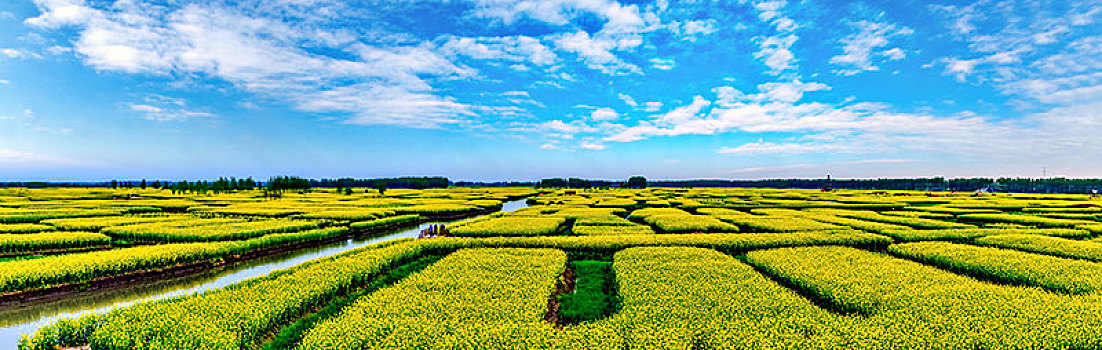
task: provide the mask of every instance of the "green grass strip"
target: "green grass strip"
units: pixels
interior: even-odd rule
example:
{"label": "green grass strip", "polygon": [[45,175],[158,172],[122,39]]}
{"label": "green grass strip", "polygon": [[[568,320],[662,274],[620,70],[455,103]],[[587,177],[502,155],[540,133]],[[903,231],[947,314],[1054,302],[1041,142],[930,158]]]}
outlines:
{"label": "green grass strip", "polygon": [[335,298],[328,304],[315,312],[301,318],[292,324],[284,328],[262,347],[263,350],[272,350],[291,349],[300,343],[306,331],[312,328],[319,322],[336,315],[343,309],[361,297],[382,288],[393,284],[411,275],[420,271],[444,257],[444,254],[434,254],[421,257],[418,259],[392,269],[386,274],[379,277],[363,288],[352,292],[345,296]]}
{"label": "green grass strip", "polygon": [[564,323],[573,324],[602,318],[610,314],[613,304],[613,287],[611,273],[611,261],[582,260],[575,261],[570,264],[576,278],[575,292],[559,296],[561,319]]}

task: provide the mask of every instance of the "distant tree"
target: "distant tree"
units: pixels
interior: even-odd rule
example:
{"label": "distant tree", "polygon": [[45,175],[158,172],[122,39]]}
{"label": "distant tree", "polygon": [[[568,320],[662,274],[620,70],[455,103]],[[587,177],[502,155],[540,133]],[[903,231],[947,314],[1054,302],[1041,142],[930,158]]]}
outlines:
{"label": "distant tree", "polygon": [[578,189],[584,189],[592,187],[592,185],[590,181],[578,178],[570,178],[566,181],[568,182],[568,187]]}
{"label": "distant tree", "polygon": [[156,189],[158,189],[162,188],[162,185],[160,181],[158,180],[157,180],[153,182],[152,187]]}
{"label": "distant tree", "polygon": [[140,188],[144,190],[145,189],[147,188],[147,183],[146,179],[142,179],[140,183]]}
{"label": "distant tree", "polygon": [[559,178],[550,178],[548,179],[543,179],[536,183],[535,188],[565,188],[569,186],[567,180]]}
{"label": "distant tree", "polygon": [[344,190],[344,194],[347,195],[352,195],[353,193],[353,192],[352,188],[347,188],[347,186]]}
{"label": "distant tree", "polygon": [[118,180],[111,180],[110,185],[111,188],[117,189],[119,185],[119,184]]}
{"label": "distant tree", "polygon": [[642,189],[647,188],[647,179],[642,176],[634,176],[629,178],[623,187],[625,188]]}
{"label": "distant tree", "polygon": [[279,193],[286,190],[295,190],[306,191],[310,189],[311,187],[309,180],[303,178],[286,176],[280,176],[269,179],[267,187],[267,190]]}

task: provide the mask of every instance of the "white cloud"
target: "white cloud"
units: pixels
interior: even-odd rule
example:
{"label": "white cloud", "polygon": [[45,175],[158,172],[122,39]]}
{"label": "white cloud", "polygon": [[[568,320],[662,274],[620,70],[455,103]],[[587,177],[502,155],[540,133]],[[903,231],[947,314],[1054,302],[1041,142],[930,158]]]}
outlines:
{"label": "white cloud", "polygon": [[897,47],[879,53],[884,56],[889,60],[901,60],[905,58],[907,54],[901,49]]}
{"label": "white cloud", "polygon": [[5,79],[0,79],[0,85],[6,85],[10,84],[10,81]]}
{"label": "white cloud", "polygon": [[786,82],[772,82],[760,84],[758,86],[760,94],[748,96],[753,100],[766,101],[772,101],[792,103],[801,100],[805,92],[824,91],[832,90],[830,87],[824,84],[815,82],[805,83],[797,80]]}
{"label": "white cloud", "polygon": [[618,57],[613,51],[625,46],[630,49],[639,44],[633,41],[626,43],[611,38],[601,37],[591,37],[586,31],[577,31],[572,33],[567,33],[554,35],[551,39],[558,49],[577,54],[589,67],[610,75],[618,75],[636,73],[641,73],[641,69],[637,66],[627,62]]}
{"label": "white cloud", "polygon": [[635,100],[632,96],[622,93],[617,96],[622,100],[630,107],[634,110],[649,112],[655,112],[661,109],[665,105],[661,102],[655,101],[644,102],[640,103]]}
{"label": "white cloud", "polygon": [[618,93],[618,98],[625,102],[627,105],[633,108],[637,107],[639,104],[635,101],[633,97],[629,95],[620,93],[619,95]]}
{"label": "white cloud", "polygon": [[[92,8],[80,2],[60,0],[39,0],[42,16],[29,19],[25,23],[47,29],[71,27],[79,31],[73,47],[85,63],[101,70],[165,76],[207,76],[229,82],[241,89],[274,100],[285,101],[301,111],[345,114],[347,124],[391,124],[415,127],[437,127],[443,124],[461,123],[473,117],[478,108],[436,93],[429,81],[430,77],[451,78],[469,77],[474,74],[470,69],[456,65],[438,52],[434,44],[379,46],[356,42],[339,30],[329,30],[325,24],[306,21],[294,22],[296,18],[326,18],[325,6],[312,6],[320,13],[285,17],[283,11],[301,11],[293,7],[273,10],[278,16],[268,16],[253,9],[238,9],[215,5],[192,4],[177,8],[140,6],[129,2],[119,2],[106,9]],[[499,44],[507,54],[529,54],[530,41],[518,37]],[[344,52],[340,58],[312,53],[303,47],[324,47]],[[533,58],[531,54],[526,59],[542,62],[548,58]]]}
{"label": "white cloud", "polygon": [[792,20],[784,15],[780,10],[787,5],[785,0],[771,0],[769,1],[758,1],[753,4],[754,8],[759,11],[759,19],[770,24],[779,32],[791,32],[798,28],[798,25]]}
{"label": "white cloud", "polygon": [[650,61],[653,68],[661,70],[672,70],[675,66],[675,61],[671,59],[652,58]]}
{"label": "white cloud", "polygon": [[797,96],[805,91],[820,90],[826,86],[807,87],[807,83],[795,81],[760,84],[758,93],[744,94],[730,87],[713,88],[720,97],[713,108],[706,111],[707,101],[697,96],[694,103],[631,125],[612,128],[599,127],[606,142],[631,142],[654,137],[688,135],[711,135],[724,133],[755,134],[771,137],[788,137],[782,142],[767,142],[763,140],[719,149],[719,153],[747,155],[835,153],[859,153],[882,154],[915,153],[946,155],[966,159],[1013,162],[1020,161],[1020,154],[1029,154],[1032,159],[1044,159],[1051,164],[1088,164],[1102,156],[1102,109],[1102,103],[1098,99],[1055,108],[1020,119],[1004,119],[970,113],[942,116],[923,113],[904,113],[893,111],[890,105],[876,102],[854,102],[850,100],[837,105],[818,102],[801,102]]}
{"label": "white cloud", "polygon": [[584,141],[580,143],[579,147],[590,150],[602,150],[606,148],[607,147],[603,144],[599,143],[590,141]]}
{"label": "white cloud", "polygon": [[830,63],[844,67],[834,72],[843,75],[853,75],[863,72],[880,70],[873,60],[874,55],[884,56],[893,60],[902,59],[906,54],[898,47],[880,51],[876,51],[887,46],[891,38],[898,36],[905,36],[913,34],[913,30],[885,22],[878,22],[862,20],[849,24],[858,31],[841,39],[843,47],[843,54],[832,57]]}
{"label": "white cloud", "polygon": [[747,167],[728,171],[729,174],[757,174],[757,176],[770,177],[799,177],[822,176],[840,170],[844,171],[869,165],[882,165],[915,164],[919,162],[908,159],[867,159],[863,160],[829,163],[803,163],[764,167]]}
{"label": "white cloud", "polygon": [[798,38],[796,35],[787,35],[785,36],[776,36],[766,37],[759,40],[759,51],[754,54],[755,58],[762,59],[764,64],[771,69],[767,73],[773,75],[779,75],[787,71],[795,69],[796,58],[790,49]]}
{"label": "white cloud", "polygon": [[479,37],[475,38],[447,36],[440,45],[440,50],[444,53],[450,55],[460,55],[481,60],[498,60],[529,63],[540,66],[545,66],[557,63],[559,59],[555,53],[541,43],[539,39],[525,36],[491,37]]}
{"label": "white cloud", "polygon": [[694,42],[698,40],[701,37],[714,33],[718,30],[717,21],[714,19],[707,19],[705,20],[692,20],[681,22],[675,22],[670,24],[669,27],[670,31],[685,41]]}
{"label": "white cloud", "polygon": [[614,110],[610,108],[598,108],[592,112],[590,118],[595,121],[609,121],[619,119],[620,115]]}
{"label": "white cloud", "polygon": [[549,130],[561,133],[571,134],[583,132],[592,132],[597,130],[580,121],[576,121],[571,123],[566,123],[560,120],[553,120],[551,121],[545,122],[538,125],[541,130],[545,131]]}
{"label": "white cloud", "polygon": [[33,57],[38,59],[40,56],[34,53],[25,50],[9,48],[0,48],[0,55],[5,56],[9,58],[29,58]]}
{"label": "white cloud", "polygon": [[[574,18],[584,15],[593,15],[604,20],[603,26],[595,33],[578,30],[571,33],[560,33],[546,36],[558,50],[575,54],[591,68],[610,75],[620,75],[641,73],[639,67],[620,58],[616,53],[622,51],[630,51],[642,45],[642,38],[640,34],[654,31],[660,27],[658,16],[642,12],[638,6],[633,4],[625,5],[613,0],[475,0],[474,16],[496,19],[507,25],[512,24],[524,17],[558,26],[566,26]],[[703,24],[696,24],[691,29],[699,31],[704,30]]]}
{"label": "white cloud", "polygon": [[[650,135],[672,135],[679,134],[680,131],[675,128],[680,125],[688,124],[687,122],[698,119],[700,114],[703,109],[712,103],[701,96],[695,96],[693,102],[688,105],[682,106],[663,114],[653,116],[652,120],[640,122],[637,126],[625,128],[617,128],[613,134],[604,138],[603,141],[626,142],[630,142],[643,139]],[[672,125],[675,129],[670,130],[664,129],[657,125]]]}
{"label": "white cloud", "polygon": [[161,122],[176,121],[181,121],[199,118],[214,118],[217,116],[208,112],[198,111],[188,108],[186,100],[159,95],[149,95],[140,103],[127,103],[126,106],[132,111],[143,115],[144,119]]}
{"label": "white cloud", "polygon": [[661,102],[655,101],[651,101],[649,102],[644,102],[643,106],[641,109],[646,112],[655,112],[659,110],[665,105]]}
{"label": "white cloud", "polygon": [[13,170],[31,168],[51,168],[69,166],[91,165],[91,163],[85,160],[77,160],[65,157],[57,156],[22,150],[6,148],[0,148],[0,164],[6,165],[0,168],[0,173],[4,170]]}
{"label": "white cloud", "polygon": [[1096,77],[1102,66],[1102,38],[1092,25],[1102,10],[1102,6],[1092,2],[1072,2],[1051,7],[1038,7],[1031,2],[1020,0],[1005,0],[997,2],[976,2],[963,6],[932,6],[934,12],[943,16],[947,26],[956,34],[956,39],[966,44],[970,53],[942,58],[936,62],[944,65],[943,73],[959,80],[992,85],[1006,94],[1028,99],[1015,102],[1020,106],[1048,107],[1096,101],[1102,82]]}
{"label": "white cloud", "polygon": [[717,153],[744,155],[773,154],[796,154],[809,153],[832,152],[855,152],[860,150],[849,145],[839,144],[805,143],[777,143],[765,142],[761,140],[752,143],[748,143],[735,147],[723,147]]}
{"label": "white cloud", "polygon": [[580,13],[587,13],[599,16],[607,20],[605,27],[619,31],[632,29],[645,26],[647,20],[640,12],[638,6],[634,5],[625,6],[616,1],[610,0],[475,0],[475,14],[482,17],[499,19],[506,24],[511,24],[522,18],[526,17],[555,25],[567,25],[569,21]]}

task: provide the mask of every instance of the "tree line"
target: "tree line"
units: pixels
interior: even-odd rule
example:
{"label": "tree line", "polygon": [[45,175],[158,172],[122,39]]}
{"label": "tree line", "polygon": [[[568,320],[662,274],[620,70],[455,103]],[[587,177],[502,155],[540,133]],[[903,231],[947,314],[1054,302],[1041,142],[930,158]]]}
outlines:
{"label": "tree line", "polygon": [[367,188],[412,189],[447,188],[451,181],[445,177],[399,177],[397,178],[357,179],[350,178],[330,179],[310,180],[310,185],[314,187],[335,188],[350,188],[354,187]]}
{"label": "tree line", "polygon": [[[708,179],[648,182],[643,176],[636,176],[624,181],[594,180],[575,178],[549,178],[533,182],[455,182],[459,186],[533,186],[537,188],[594,188],[699,187],[793,188],[810,189],[830,188],[839,189],[904,190],[930,191],[934,190],[965,191],[986,190],[1027,193],[1091,193],[1096,190],[1102,191],[1102,179],[1034,178],[946,178],[942,177],[875,179],[785,179],[739,180]],[[100,182],[0,182],[0,187],[40,188],[49,187],[86,187],[170,189],[177,193],[219,193],[263,188],[267,190],[279,192],[290,190],[307,191],[315,187],[346,189],[356,187],[383,190],[390,188],[424,189],[429,188],[447,188],[451,183],[446,177],[411,177],[368,179],[307,179],[289,176],[271,177],[266,183],[247,178],[243,179],[221,177],[213,181],[198,180],[162,181],[133,180]]]}
{"label": "tree line", "polygon": [[1102,179],[1078,179],[1056,178],[1039,179],[1023,178],[953,178],[933,177],[929,178],[856,179],[779,179],[757,180],[695,180],[673,181],[654,181],[651,186],[664,187],[729,187],[819,189],[823,188],[844,189],[942,191],[970,191],[985,190],[1005,192],[1034,193],[1091,193],[1096,190],[1102,191]]}
{"label": "tree line", "polygon": [[603,180],[589,180],[577,178],[566,178],[568,179],[556,178],[542,179],[534,185],[537,188],[569,188],[574,189],[597,188],[609,188],[613,187],[628,188],[647,188],[647,178],[640,176],[634,176],[623,182]]}

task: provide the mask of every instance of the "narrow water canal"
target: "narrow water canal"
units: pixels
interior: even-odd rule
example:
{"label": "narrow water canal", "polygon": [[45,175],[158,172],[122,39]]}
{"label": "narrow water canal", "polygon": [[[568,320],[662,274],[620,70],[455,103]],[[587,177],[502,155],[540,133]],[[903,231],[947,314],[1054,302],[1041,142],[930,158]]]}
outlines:
{"label": "narrow water canal", "polygon": [[[37,302],[22,305],[0,307],[0,349],[16,349],[21,334],[31,332],[60,318],[71,318],[92,312],[102,312],[136,303],[196,293],[224,287],[253,277],[262,276],[274,271],[294,266],[307,261],[332,255],[376,243],[409,237],[416,238],[421,230],[431,225],[470,219],[465,218],[457,220],[423,223],[419,226],[389,231],[362,238],[354,238],[339,242],[273,255],[191,275],[124,287],[104,289],[70,295],[60,299]],[[524,200],[504,202],[501,212],[507,212],[527,207]]]}

